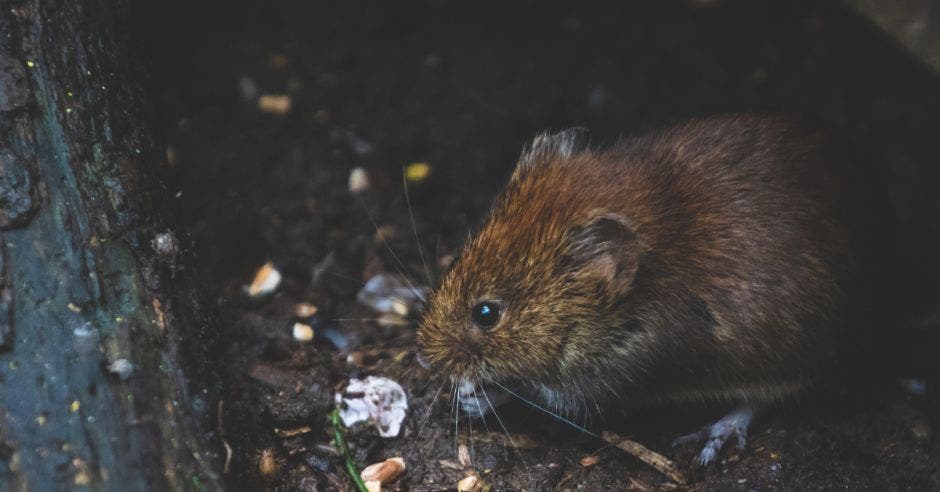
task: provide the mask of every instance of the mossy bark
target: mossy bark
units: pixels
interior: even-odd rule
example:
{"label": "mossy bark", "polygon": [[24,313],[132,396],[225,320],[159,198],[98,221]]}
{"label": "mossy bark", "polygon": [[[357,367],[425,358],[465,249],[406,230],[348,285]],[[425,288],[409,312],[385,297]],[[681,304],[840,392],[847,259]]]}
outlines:
{"label": "mossy bark", "polygon": [[213,412],[211,392],[204,393],[207,360],[197,346],[209,331],[183,272],[178,271],[179,258],[168,203],[173,197],[160,180],[167,162],[151,136],[137,65],[126,46],[126,3],[115,0],[0,0],[0,295],[0,490],[53,490],[77,488],[116,490],[217,489],[218,446],[201,428]]}

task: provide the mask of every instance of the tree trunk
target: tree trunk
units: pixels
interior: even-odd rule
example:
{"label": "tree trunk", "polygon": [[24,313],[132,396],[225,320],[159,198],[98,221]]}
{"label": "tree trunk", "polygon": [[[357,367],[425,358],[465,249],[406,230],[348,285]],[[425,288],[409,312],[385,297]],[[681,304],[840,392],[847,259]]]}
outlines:
{"label": "tree trunk", "polygon": [[[166,160],[151,138],[139,77],[126,43],[126,3],[116,0],[0,0],[0,267],[0,490],[51,490],[77,488],[116,490],[218,488],[219,444],[207,441],[200,425],[214,421],[213,395],[192,381],[207,383],[206,328],[185,271],[179,271],[178,247],[167,216],[169,192],[160,182]],[[195,389],[200,398],[188,396]]]}

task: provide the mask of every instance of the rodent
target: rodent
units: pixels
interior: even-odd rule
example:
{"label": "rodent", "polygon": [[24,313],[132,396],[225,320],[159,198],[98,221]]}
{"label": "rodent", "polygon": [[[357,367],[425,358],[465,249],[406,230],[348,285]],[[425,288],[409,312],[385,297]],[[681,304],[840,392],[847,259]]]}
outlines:
{"label": "rodent", "polygon": [[576,131],[540,135],[525,151],[490,212],[430,298],[416,336],[422,357],[435,370],[460,383],[485,386],[494,381],[523,393],[545,407],[564,415],[595,413],[637,402],[707,401],[754,407],[789,398],[811,385],[848,338],[859,315],[852,298],[865,283],[856,217],[860,215],[855,164],[827,141],[826,134],[790,116],[734,114],[692,120],[606,148],[580,147]]}

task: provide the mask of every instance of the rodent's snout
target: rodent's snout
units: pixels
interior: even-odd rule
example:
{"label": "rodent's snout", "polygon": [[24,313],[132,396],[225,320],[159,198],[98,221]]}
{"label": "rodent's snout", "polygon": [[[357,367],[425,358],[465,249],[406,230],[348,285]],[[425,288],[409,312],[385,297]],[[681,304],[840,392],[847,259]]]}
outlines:
{"label": "rodent's snout", "polygon": [[449,376],[455,380],[462,379],[479,379],[480,349],[480,333],[474,333],[475,329],[441,328],[436,325],[425,323],[418,329],[418,363],[427,369],[432,368]]}

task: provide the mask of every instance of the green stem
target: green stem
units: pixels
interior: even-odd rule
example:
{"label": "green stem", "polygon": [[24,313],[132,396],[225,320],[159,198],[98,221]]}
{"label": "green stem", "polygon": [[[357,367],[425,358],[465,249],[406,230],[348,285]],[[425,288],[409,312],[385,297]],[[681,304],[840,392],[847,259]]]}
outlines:
{"label": "green stem", "polygon": [[369,492],[362,480],[358,471],[354,460],[350,452],[342,430],[343,426],[338,409],[334,409],[329,415],[333,429],[334,439],[344,458],[347,471],[355,484],[359,492]]}

